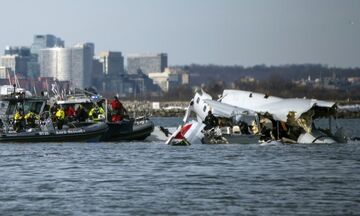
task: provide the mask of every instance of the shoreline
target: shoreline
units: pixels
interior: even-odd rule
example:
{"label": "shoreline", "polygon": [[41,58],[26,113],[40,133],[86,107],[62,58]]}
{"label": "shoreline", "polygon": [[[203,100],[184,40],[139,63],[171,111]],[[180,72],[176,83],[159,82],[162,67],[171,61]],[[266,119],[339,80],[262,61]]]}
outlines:
{"label": "shoreline", "polygon": [[[182,117],[185,115],[186,109],[189,103],[188,101],[166,101],[162,102],[152,101],[131,101],[125,100],[121,102],[129,112],[130,116],[141,116],[164,117]],[[360,105],[359,109],[355,109],[351,110],[343,108],[339,110],[337,118],[360,118]]]}
{"label": "shoreline", "polygon": [[168,101],[164,102],[142,101],[122,101],[122,102],[124,106],[127,110],[130,116],[141,116],[164,117],[182,117],[185,115],[186,109],[189,103],[190,102],[184,101]]}

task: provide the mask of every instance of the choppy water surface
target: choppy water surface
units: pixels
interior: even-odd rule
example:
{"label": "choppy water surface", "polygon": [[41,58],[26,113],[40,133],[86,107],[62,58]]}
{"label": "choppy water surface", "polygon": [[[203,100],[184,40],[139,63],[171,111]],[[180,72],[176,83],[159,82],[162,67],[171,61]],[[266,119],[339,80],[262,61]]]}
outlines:
{"label": "choppy water surface", "polygon": [[[0,215],[181,215],[355,215],[360,213],[360,143],[323,145],[261,145],[257,144],[245,145],[194,145],[187,147],[168,146],[158,142],[144,142],[140,143],[81,143],[23,144],[0,144]],[[156,119],[157,124],[172,125],[164,119]],[[359,121],[349,122],[348,126],[357,125]]]}

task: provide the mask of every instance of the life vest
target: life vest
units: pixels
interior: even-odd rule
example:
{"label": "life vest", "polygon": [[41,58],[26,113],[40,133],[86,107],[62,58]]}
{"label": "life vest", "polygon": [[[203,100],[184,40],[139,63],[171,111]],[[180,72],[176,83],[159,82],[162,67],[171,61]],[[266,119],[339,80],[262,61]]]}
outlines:
{"label": "life vest", "polygon": [[17,121],[19,121],[23,119],[22,113],[21,115],[20,112],[16,112],[14,116],[14,120]]}
{"label": "life vest", "polygon": [[105,112],[103,108],[101,107],[94,107],[90,110],[89,115],[89,117],[93,119],[94,120],[98,120],[106,117],[104,115],[105,113]]}
{"label": "life vest", "polygon": [[71,117],[75,116],[75,109],[72,107],[68,107],[68,109],[66,109],[66,113],[65,111],[66,116]]}
{"label": "life vest", "polygon": [[24,118],[27,120],[27,119],[31,119],[31,118],[35,119],[36,118],[36,114],[30,111],[30,112],[27,113]]}
{"label": "life vest", "polygon": [[120,101],[115,99],[111,102],[111,106],[113,110],[118,110],[122,109],[122,105]]}
{"label": "life vest", "polygon": [[64,110],[60,108],[60,109],[57,110],[56,115],[55,115],[58,120],[64,120],[65,116],[65,114]]}
{"label": "life vest", "polygon": [[119,122],[123,119],[121,115],[115,114],[116,115],[112,115],[111,121],[114,122]]}

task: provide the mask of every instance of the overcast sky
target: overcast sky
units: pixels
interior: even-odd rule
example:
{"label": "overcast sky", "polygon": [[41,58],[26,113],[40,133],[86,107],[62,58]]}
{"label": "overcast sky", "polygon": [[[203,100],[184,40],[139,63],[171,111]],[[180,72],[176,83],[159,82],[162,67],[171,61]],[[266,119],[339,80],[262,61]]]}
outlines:
{"label": "overcast sky", "polygon": [[2,53],[6,45],[31,45],[34,34],[53,34],[64,39],[67,47],[79,42],[94,42],[97,52],[103,50],[120,51],[125,54],[138,52],[145,53],[168,52],[169,65],[175,65],[196,63],[203,64],[240,65],[249,66],[258,64],[275,65],[297,63],[322,63],[330,66],[351,67],[360,67],[360,0],[210,0],[52,0],[18,0],[14,1],[0,0],[1,13],[0,48]]}

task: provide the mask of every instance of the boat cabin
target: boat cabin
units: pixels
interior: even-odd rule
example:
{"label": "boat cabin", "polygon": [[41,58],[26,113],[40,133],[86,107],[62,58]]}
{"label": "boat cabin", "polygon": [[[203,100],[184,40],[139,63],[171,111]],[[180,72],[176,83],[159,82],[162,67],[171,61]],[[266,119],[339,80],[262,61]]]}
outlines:
{"label": "boat cabin", "polygon": [[25,114],[31,111],[32,112],[38,115],[39,115],[46,110],[47,106],[47,98],[43,97],[34,96],[28,97],[23,94],[19,94],[21,95],[10,95],[2,96],[1,99],[2,102],[6,108],[4,106],[5,113],[2,114],[6,117],[7,117],[11,118],[20,108],[24,111],[24,115]]}

